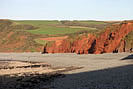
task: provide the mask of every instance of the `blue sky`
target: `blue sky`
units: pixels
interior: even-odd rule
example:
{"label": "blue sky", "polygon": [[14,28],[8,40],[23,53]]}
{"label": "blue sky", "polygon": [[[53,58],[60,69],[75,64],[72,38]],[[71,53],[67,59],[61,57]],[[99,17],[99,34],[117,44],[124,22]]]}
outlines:
{"label": "blue sky", "polygon": [[42,20],[129,20],[133,19],[133,11],[130,10],[133,10],[133,0],[0,0],[0,19],[17,19],[21,20],[25,19],[37,20],[41,19]]}

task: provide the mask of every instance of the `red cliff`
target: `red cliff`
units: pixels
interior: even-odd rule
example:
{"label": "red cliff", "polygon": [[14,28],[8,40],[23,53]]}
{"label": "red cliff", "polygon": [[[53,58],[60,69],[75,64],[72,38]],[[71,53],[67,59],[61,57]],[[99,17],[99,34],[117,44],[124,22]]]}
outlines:
{"label": "red cliff", "polygon": [[75,39],[69,39],[69,38],[59,41],[61,42],[56,42],[50,45],[46,45],[44,48],[44,53],[69,53],[86,54],[92,53],[97,54],[105,53],[118,52],[124,52],[125,50],[125,44],[126,46],[125,40],[123,40],[126,35],[132,31],[133,31],[133,22],[124,22],[120,24],[116,24],[106,28],[105,32],[104,32],[96,38],[94,35],[90,34],[89,33],[86,37],[86,35],[81,35],[83,36],[78,37],[74,40]]}
{"label": "red cliff", "polygon": [[43,53],[72,53],[83,54],[87,54],[90,52],[88,50],[91,48],[92,44],[95,40],[96,37],[90,34],[86,35],[88,36],[82,35],[81,37],[77,37],[74,41],[74,39],[67,39],[60,41],[60,43],[55,42],[55,43],[49,46],[50,45],[46,45],[44,48],[45,52]]}
{"label": "red cliff", "polygon": [[[129,32],[133,31],[133,23],[127,22],[129,23],[123,23],[119,25],[115,25],[110,27],[111,28],[107,28],[107,30],[101,35],[96,40],[96,44],[94,50],[95,50],[94,52],[95,54],[106,53],[115,52],[120,51],[117,49],[121,47],[119,46],[122,46],[122,43],[123,45],[124,48],[124,43],[122,41],[123,38],[127,35],[128,35]],[[123,48],[121,48],[121,49],[125,49]]]}

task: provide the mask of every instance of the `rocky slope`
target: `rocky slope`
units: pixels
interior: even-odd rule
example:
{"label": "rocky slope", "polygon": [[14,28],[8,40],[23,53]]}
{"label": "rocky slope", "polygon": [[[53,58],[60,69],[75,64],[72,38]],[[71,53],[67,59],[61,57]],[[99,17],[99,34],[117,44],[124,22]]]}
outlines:
{"label": "rocky slope", "polygon": [[[133,21],[123,21],[123,22],[119,24],[115,24],[110,26],[105,29],[105,32],[104,32],[97,37],[96,36],[92,34],[84,35],[83,34],[79,36],[74,39],[70,38],[60,41],[60,45],[56,42],[52,44],[48,45],[46,44],[44,48],[44,53],[70,53],[85,54],[92,53],[97,54],[106,53],[117,52],[121,52],[130,51],[130,50],[133,46],[131,43],[130,47],[126,45],[129,45],[126,40],[125,37],[127,37],[129,33],[131,33],[133,30]],[[132,40],[129,42],[133,42]]]}

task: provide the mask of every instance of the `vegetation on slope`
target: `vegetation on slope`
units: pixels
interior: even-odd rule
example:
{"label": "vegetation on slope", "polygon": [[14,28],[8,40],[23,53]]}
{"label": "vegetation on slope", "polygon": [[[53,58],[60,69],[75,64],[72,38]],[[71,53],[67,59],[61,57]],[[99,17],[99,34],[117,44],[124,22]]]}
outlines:
{"label": "vegetation on slope", "polygon": [[100,21],[45,21],[41,20],[43,21],[39,20],[35,21],[30,20],[28,21],[15,21],[16,23],[23,24],[28,24],[38,27],[37,29],[33,30],[26,30],[29,32],[35,34],[41,34],[49,36],[56,36],[67,35],[85,31],[88,33],[104,29],[107,24],[111,24],[106,22]]}
{"label": "vegetation on slope", "polygon": [[133,31],[131,32],[126,36],[124,40],[126,41],[126,48],[133,48]]}
{"label": "vegetation on slope", "polygon": [[30,29],[34,29],[35,27],[31,25],[23,25],[17,24],[9,20],[0,20],[0,44],[1,45],[0,48],[0,52],[17,52],[32,51],[37,51],[37,45],[39,49],[40,46],[42,45],[38,44],[34,41],[33,40],[36,36],[29,33],[23,30],[28,30],[30,27]]}
{"label": "vegetation on slope", "polygon": [[[108,26],[113,24],[116,23],[121,23],[119,22],[113,22],[95,21],[59,21],[55,20],[51,21],[43,20],[22,20],[18,21],[8,20],[0,20],[0,42],[1,48],[0,46],[0,51],[7,51],[5,50],[14,51],[20,51],[20,50],[24,52],[25,51],[38,51],[36,50],[40,51],[42,50],[37,48],[39,48],[43,47],[46,43],[47,45],[51,44],[51,42],[43,40],[40,40],[40,38],[54,37],[63,36],[68,36],[70,40],[79,39],[82,34],[86,34],[85,35],[89,33],[93,34],[97,36],[105,31],[104,29]],[[132,33],[131,35],[129,34],[126,39],[131,38],[132,38]],[[130,39],[131,41],[128,41],[131,43],[132,40],[133,39]]]}

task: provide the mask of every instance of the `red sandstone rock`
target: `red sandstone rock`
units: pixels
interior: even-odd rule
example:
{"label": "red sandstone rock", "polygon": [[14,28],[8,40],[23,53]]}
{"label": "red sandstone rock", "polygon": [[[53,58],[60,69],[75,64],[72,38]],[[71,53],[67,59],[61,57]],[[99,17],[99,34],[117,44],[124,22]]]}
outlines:
{"label": "red sandstone rock", "polygon": [[84,54],[88,54],[89,52],[89,48],[90,50],[91,46],[95,39],[95,36],[94,36],[90,34],[87,35],[89,36],[83,36],[85,35],[81,36],[78,40],[78,37],[75,41],[71,41],[70,39],[59,41],[62,42],[57,44],[57,42],[55,42],[52,46],[48,47],[47,45],[44,49],[46,50],[46,53],[71,53]]}
{"label": "red sandstone rock", "polygon": [[107,28],[108,29],[104,32],[106,33],[103,33],[100,37],[96,39],[96,45],[94,49],[95,49],[94,53],[96,54],[105,53],[109,53],[115,51],[116,47],[117,49],[119,45],[120,45],[121,41],[129,32],[133,31],[133,24],[129,23],[123,23],[125,24],[118,25],[115,27],[113,32],[111,32],[111,29]]}
{"label": "red sandstone rock", "polygon": [[80,54],[88,54],[89,52],[90,47],[91,48],[93,42],[95,41],[96,37],[90,34],[87,35],[89,36],[84,36],[80,38],[82,39],[78,40],[77,40],[73,42],[73,46],[72,49],[73,49],[75,53]]}
{"label": "red sandstone rock", "polygon": [[103,53],[118,52],[124,52],[125,50],[125,45],[126,45],[124,40],[122,40],[129,32],[133,31],[133,23],[131,22],[123,22],[123,23],[115,25],[109,26],[111,27],[106,28],[105,32],[103,33],[97,38],[93,35],[92,34],[88,34],[88,36],[82,35],[79,40],[77,37],[74,41],[70,41],[74,39],[67,39],[61,40],[58,42],[56,42],[50,46],[45,46],[45,52],[43,53],[69,53],[86,54],[90,53],[99,54]]}

